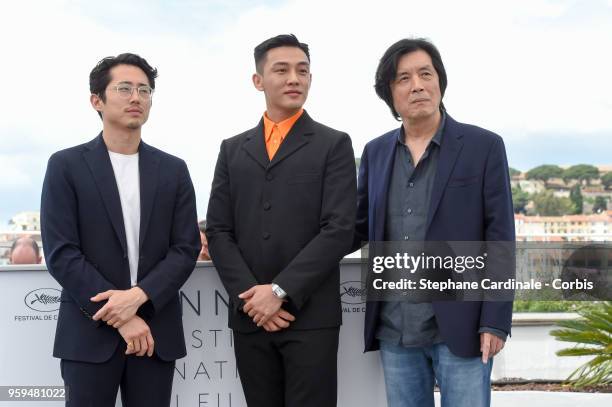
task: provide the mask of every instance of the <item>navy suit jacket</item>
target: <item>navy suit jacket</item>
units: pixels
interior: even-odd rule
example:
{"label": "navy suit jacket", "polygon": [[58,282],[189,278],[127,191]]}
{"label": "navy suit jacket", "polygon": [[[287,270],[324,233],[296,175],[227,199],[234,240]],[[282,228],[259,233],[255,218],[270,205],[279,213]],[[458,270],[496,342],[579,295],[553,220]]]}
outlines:
{"label": "navy suit jacket", "polygon": [[[100,134],[91,142],[57,152],[49,160],[42,191],[41,206],[41,223],[42,239],[49,272],[63,287],[53,354],[56,358],[99,363],[109,359],[122,339],[118,330],[90,318],[105,304],[91,302],[90,298],[98,293],[112,289],[126,290],[131,287],[124,222],[117,185],[106,146]],[[194,191],[186,164],[181,160],[141,142],[139,148],[140,194],[141,205],[140,244],[137,283],[150,298],[137,312],[149,325],[155,342],[155,352],[163,360],[174,360],[186,354],[178,292],[193,270],[200,246]]]}
{"label": "navy suit jacket", "polygon": [[[426,229],[426,241],[515,241],[513,210],[507,160],[503,141],[498,135],[478,127],[457,122],[448,115],[441,144],[437,170],[434,180]],[[366,145],[361,159],[358,182],[358,204],[356,238],[362,241],[384,241],[384,230],[389,184],[400,129],[398,128],[373,140]],[[451,351],[458,356],[469,357],[479,356],[480,341],[478,331],[482,327],[492,327],[510,333],[512,310],[512,302],[477,302],[433,301],[433,307],[441,336]],[[380,302],[368,302],[365,317],[365,351],[376,350],[379,346],[375,333],[379,322]]]}

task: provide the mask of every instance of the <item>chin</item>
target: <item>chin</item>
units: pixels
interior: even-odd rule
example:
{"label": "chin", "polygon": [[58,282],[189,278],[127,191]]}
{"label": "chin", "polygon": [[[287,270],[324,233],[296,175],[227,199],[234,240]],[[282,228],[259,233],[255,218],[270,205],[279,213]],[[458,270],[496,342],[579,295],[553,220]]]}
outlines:
{"label": "chin", "polygon": [[135,121],[136,122],[130,122],[127,124],[127,128],[132,130],[136,130],[140,128],[143,125],[139,122]]}
{"label": "chin", "polygon": [[293,103],[285,105],[284,108],[287,110],[298,110],[303,107],[304,101],[300,101],[300,102]]}

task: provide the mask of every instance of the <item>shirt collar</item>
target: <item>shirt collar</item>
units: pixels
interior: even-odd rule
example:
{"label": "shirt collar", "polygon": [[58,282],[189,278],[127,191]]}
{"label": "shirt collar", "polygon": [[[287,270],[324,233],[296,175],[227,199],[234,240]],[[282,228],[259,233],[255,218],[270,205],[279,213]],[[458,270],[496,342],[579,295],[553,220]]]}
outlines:
{"label": "shirt collar", "polygon": [[[440,146],[445,125],[446,121],[446,114],[445,110],[441,110],[441,116],[440,123],[435,133],[430,142]],[[405,145],[405,134],[403,126],[401,126],[400,131],[397,138],[399,143]]]}
{"label": "shirt collar", "polygon": [[268,116],[266,111],[263,116],[264,124],[264,129],[265,141],[267,142],[270,140],[274,126],[276,125],[278,127],[281,137],[283,141],[296,121],[300,118],[304,111],[305,110],[301,109],[292,116],[278,123],[273,122]]}

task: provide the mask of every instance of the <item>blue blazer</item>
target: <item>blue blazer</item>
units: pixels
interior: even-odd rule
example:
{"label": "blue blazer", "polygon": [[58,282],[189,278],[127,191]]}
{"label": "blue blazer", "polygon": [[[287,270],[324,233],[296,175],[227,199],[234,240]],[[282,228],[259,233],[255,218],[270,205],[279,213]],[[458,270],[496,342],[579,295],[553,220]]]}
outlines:
{"label": "blue blazer", "polygon": [[[127,289],[131,288],[125,231],[118,189],[105,143],[100,135],[91,142],[57,152],[49,160],[42,191],[41,206],[41,227],[44,250],[49,271],[62,287],[61,300],[53,355],[58,358],[97,363],[103,362],[109,359],[122,339],[117,330],[100,321],[90,319],[105,304],[90,302],[90,296],[111,289]],[[149,301],[141,306],[138,313],[149,325],[155,342],[155,353],[163,360],[176,360],[186,354],[178,292],[193,270],[200,247],[194,190],[185,162],[141,142],[139,148],[140,193],[141,209],[139,264],[137,278],[138,285],[148,294]]]}
{"label": "blue blazer", "polygon": [[[457,122],[448,115],[440,148],[439,160],[433,187],[426,229],[426,241],[515,241],[513,210],[507,160],[502,138],[491,132],[478,127]],[[384,241],[384,229],[390,178],[400,129],[398,128],[371,141],[365,146],[361,160],[358,181],[358,207],[356,229],[356,239],[363,241]],[[492,327],[510,333],[512,310],[512,302],[474,302],[436,301],[433,306],[441,336],[451,351],[458,356],[474,357],[479,355],[480,342],[478,330],[482,327]],[[378,350],[379,344],[375,337],[381,307],[379,302],[368,302],[365,317],[365,351]]]}

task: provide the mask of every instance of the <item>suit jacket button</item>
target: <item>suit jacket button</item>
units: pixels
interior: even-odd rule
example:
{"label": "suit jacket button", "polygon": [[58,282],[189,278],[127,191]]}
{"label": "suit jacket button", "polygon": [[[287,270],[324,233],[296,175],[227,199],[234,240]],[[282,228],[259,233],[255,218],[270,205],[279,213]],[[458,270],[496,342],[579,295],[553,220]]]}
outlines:
{"label": "suit jacket button", "polygon": [[266,180],[269,181],[273,180],[274,176],[271,173],[267,173],[266,176]]}
{"label": "suit jacket button", "polygon": [[265,202],[263,205],[263,209],[267,211],[268,210],[272,207],[271,206],[270,202]]}
{"label": "suit jacket button", "polygon": [[264,240],[268,240],[271,236],[271,234],[267,232],[264,232],[262,236]]}

